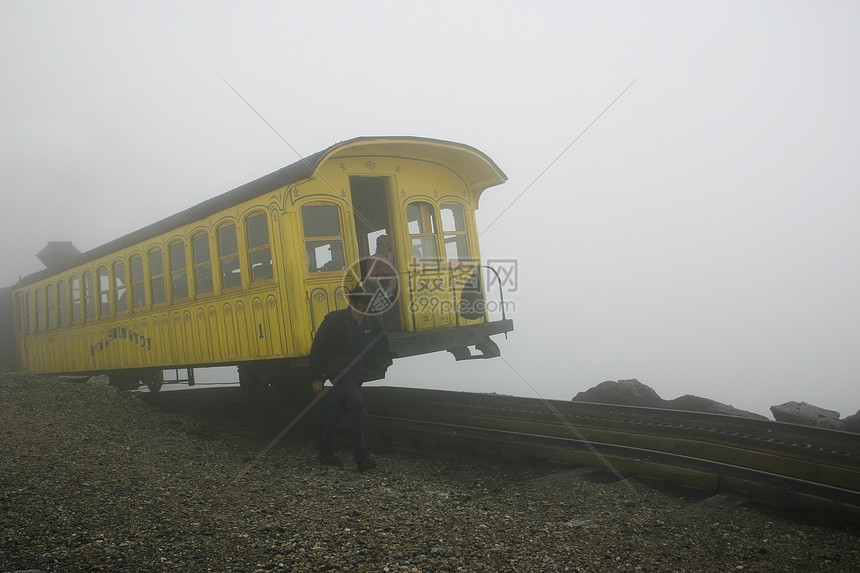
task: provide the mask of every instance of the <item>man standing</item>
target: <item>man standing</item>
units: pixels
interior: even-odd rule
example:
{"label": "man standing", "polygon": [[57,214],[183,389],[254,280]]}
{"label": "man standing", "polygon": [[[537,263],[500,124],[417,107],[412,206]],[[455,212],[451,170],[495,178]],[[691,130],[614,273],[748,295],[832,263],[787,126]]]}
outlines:
{"label": "man standing", "polygon": [[370,455],[366,437],[366,413],[360,389],[363,382],[384,377],[385,371],[391,362],[388,352],[388,343],[386,334],[376,317],[367,314],[368,306],[372,295],[358,285],[349,294],[349,304],[348,308],[329,313],[322,322],[312,344],[309,360],[310,375],[314,392],[322,392],[325,378],[332,380],[334,393],[319,451],[318,458],[321,463],[328,465],[342,465],[342,461],[335,455],[341,418],[348,415],[353,445],[353,457],[360,471],[376,468],[377,463]]}

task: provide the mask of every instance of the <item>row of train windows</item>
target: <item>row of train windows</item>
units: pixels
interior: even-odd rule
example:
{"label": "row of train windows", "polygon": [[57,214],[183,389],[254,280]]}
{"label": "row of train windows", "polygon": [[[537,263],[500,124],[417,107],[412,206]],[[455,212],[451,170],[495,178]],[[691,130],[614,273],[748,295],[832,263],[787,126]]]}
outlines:
{"label": "row of train windows", "polygon": [[[213,262],[210,252],[210,235],[204,231],[191,237],[191,266],[187,264],[185,243],[180,240],[168,244],[166,268],[162,249],[148,251],[146,269],[143,256],[137,255],[126,261],[114,262],[111,275],[105,266],[99,268],[94,276],[90,273],[57,282],[56,293],[53,284],[26,294],[25,304],[18,304],[21,332],[34,332],[80,322],[127,312],[167,304],[168,288],[173,302],[183,302],[193,296],[212,295],[218,285],[222,292],[231,292],[242,288],[242,270],[236,224],[227,224],[215,230],[217,260]],[[406,212],[413,260],[425,262],[440,260],[437,245],[440,238],[447,262],[467,262],[470,256],[463,207],[456,203],[444,203],[439,206],[440,229],[437,225],[437,214],[434,205],[418,200],[407,205]],[[301,207],[308,273],[339,271],[344,270],[343,240],[339,207],[331,204],[312,204]],[[251,285],[274,278],[266,214],[258,213],[245,218],[247,262]],[[213,265],[219,269],[217,275],[213,273]],[[217,276],[220,285],[214,284]]]}
{"label": "row of train windows", "polygon": [[[213,265],[219,269],[218,276],[221,292],[230,292],[242,288],[242,271],[236,225],[231,223],[220,227],[215,231],[217,260],[213,261],[210,252],[210,235],[204,231],[191,237],[191,266],[187,264],[185,242],[180,240],[170,243],[167,248],[167,266],[162,249],[153,249],[146,254],[147,264],[145,269],[143,256],[134,255],[127,261],[114,261],[110,275],[107,266],[99,267],[95,274],[88,272],[79,277],[58,281],[56,286],[49,284],[45,288],[26,293],[25,304],[19,304],[19,327],[22,332],[35,332],[99,317],[107,317],[128,312],[130,307],[135,310],[167,303],[168,288],[173,302],[181,302],[190,298],[189,275],[192,279],[194,295],[205,296],[214,294],[216,286]],[[273,279],[273,269],[266,213],[257,213],[245,219],[247,261],[251,285]]]}

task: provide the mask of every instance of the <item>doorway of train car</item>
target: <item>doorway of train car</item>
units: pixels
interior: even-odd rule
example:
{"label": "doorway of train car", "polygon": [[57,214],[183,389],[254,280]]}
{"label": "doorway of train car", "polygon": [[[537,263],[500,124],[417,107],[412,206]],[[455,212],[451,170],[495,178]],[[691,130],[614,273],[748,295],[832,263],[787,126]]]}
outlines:
{"label": "doorway of train car", "polygon": [[373,290],[375,295],[370,307],[382,315],[385,323],[392,330],[400,330],[400,321],[397,309],[397,301],[399,293],[399,282],[395,265],[394,238],[392,219],[388,198],[391,178],[383,176],[350,176],[349,180],[353,206],[356,237],[360,263],[360,276],[367,287]]}

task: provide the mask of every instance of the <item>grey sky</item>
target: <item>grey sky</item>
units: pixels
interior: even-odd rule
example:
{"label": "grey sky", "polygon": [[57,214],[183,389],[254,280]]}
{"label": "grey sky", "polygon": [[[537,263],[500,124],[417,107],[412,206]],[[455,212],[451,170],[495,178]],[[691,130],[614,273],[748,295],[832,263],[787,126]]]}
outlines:
{"label": "grey sky", "polygon": [[416,135],[464,142],[486,152],[509,175],[508,183],[483,194],[478,227],[486,228],[632,79],[640,78],[633,88],[482,237],[483,257],[519,261],[514,334],[500,342],[504,359],[457,364],[447,354],[396,363],[388,382],[529,395],[535,390],[547,398],[566,398],[603,380],[635,377],[669,399],[688,392],[764,413],[771,404],[800,399],[849,414],[860,408],[860,268],[856,257],[860,246],[860,5],[856,2],[199,2],[36,2],[0,0],[0,161],[2,285],[41,268],[34,256],[49,240],[71,240],[84,251],[293,162],[298,158],[220,79],[225,77],[303,156],[360,135]]}

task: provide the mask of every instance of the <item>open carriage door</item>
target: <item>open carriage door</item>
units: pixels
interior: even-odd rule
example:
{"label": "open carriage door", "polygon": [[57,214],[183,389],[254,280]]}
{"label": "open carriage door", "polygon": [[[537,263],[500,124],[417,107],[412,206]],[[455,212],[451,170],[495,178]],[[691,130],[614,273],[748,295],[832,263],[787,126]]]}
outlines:
{"label": "open carriage door", "polygon": [[[394,266],[394,250],[395,240],[388,196],[389,192],[390,178],[382,176],[350,176],[350,184],[357,244],[360,261],[360,276],[366,286],[379,294],[371,306],[380,311],[391,330],[400,330],[399,319],[396,307],[397,297],[399,293],[397,272]],[[385,256],[389,263],[380,264],[376,256]],[[386,252],[388,246],[391,250]]]}

